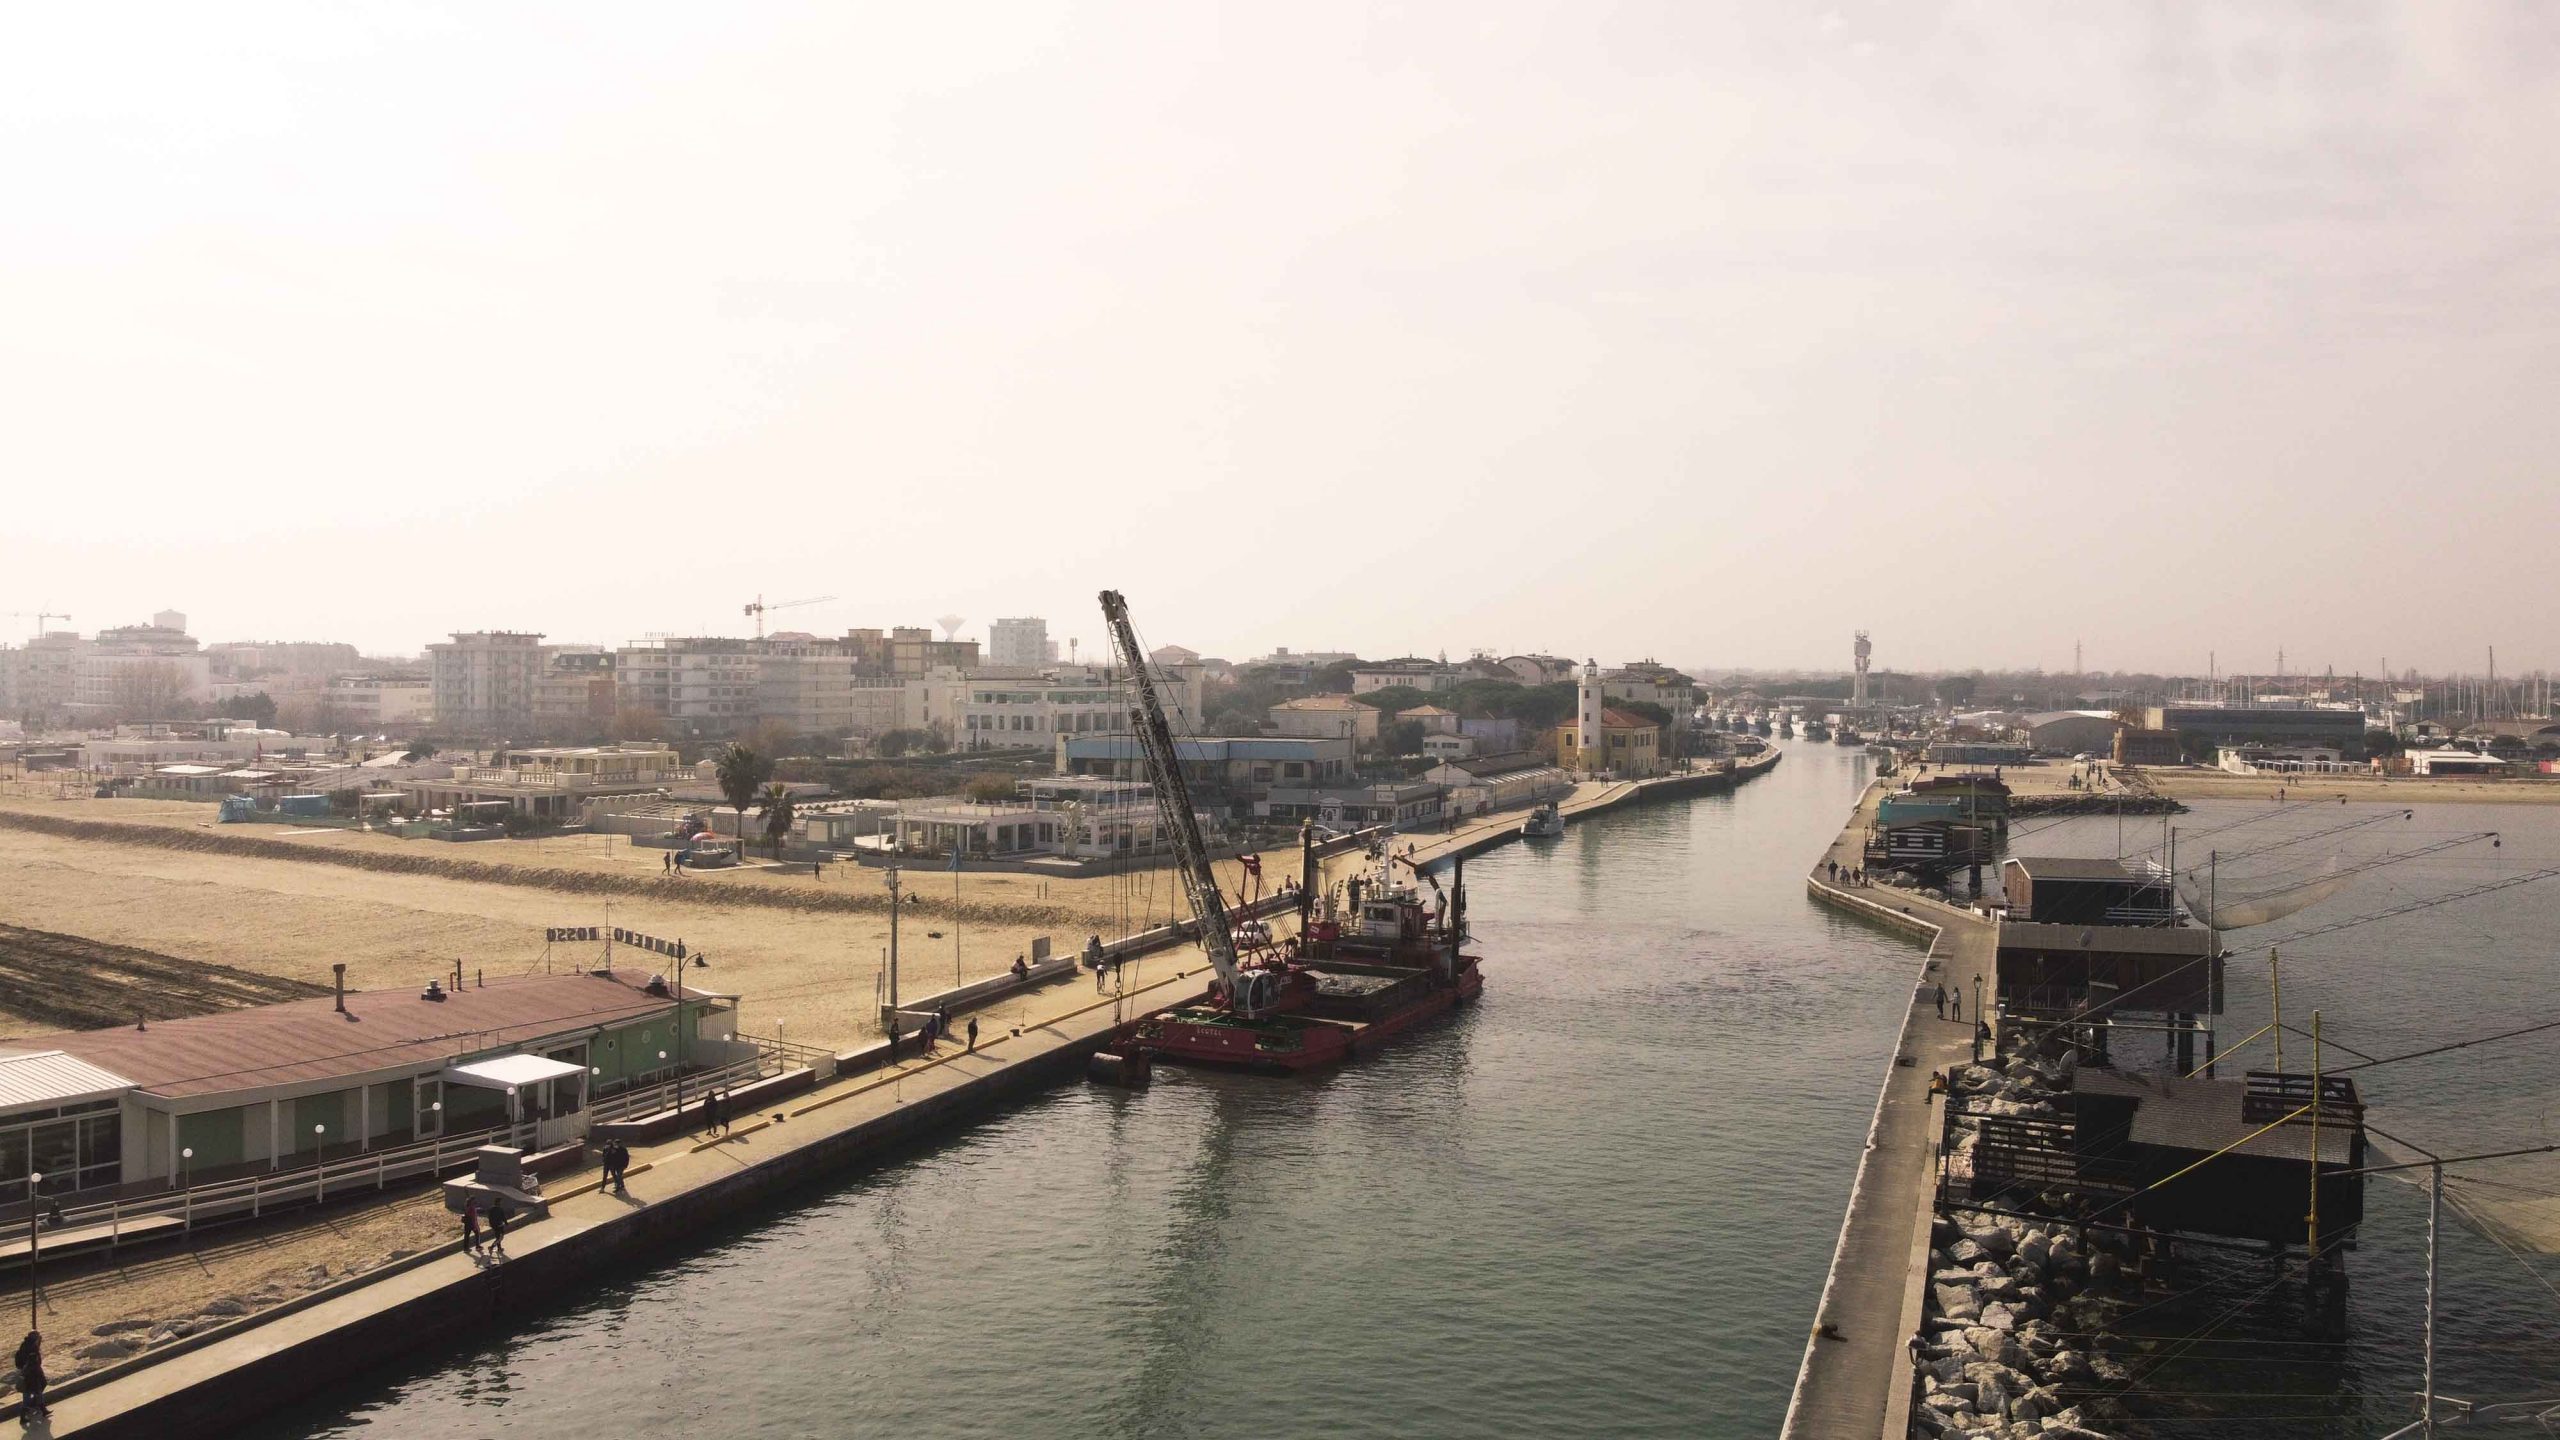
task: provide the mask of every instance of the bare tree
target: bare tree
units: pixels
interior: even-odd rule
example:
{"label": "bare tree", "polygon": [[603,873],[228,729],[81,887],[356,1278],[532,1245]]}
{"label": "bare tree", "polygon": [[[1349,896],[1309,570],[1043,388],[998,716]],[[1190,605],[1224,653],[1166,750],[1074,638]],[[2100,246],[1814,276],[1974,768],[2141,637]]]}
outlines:
{"label": "bare tree", "polygon": [[187,692],[186,678],[178,666],[164,659],[119,666],[112,678],[111,703],[118,718],[127,722],[161,721],[188,718],[182,713]]}

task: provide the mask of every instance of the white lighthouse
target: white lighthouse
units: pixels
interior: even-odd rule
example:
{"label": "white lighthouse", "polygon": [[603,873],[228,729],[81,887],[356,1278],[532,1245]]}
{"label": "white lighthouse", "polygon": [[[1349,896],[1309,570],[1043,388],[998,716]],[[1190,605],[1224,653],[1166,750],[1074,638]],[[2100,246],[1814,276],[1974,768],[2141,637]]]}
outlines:
{"label": "white lighthouse", "polygon": [[1606,764],[1603,712],[1605,701],[1597,659],[1586,659],[1579,679],[1576,727],[1576,751],[1584,768],[1596,771]]}
{"label": "white lighthouse", "polygon": [[1862,711],[1868,706],[1868,674],[1870,665],[1871,645],[1866,631],[1858,629],[1855,633],[1853,652],[1853,689],[1850,703],[1852,710]]}

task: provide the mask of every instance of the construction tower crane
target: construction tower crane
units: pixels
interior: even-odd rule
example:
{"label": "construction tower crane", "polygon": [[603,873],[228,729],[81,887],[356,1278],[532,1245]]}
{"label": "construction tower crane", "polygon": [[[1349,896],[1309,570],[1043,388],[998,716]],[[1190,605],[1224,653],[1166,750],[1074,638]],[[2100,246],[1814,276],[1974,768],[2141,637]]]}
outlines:
{"label": "construction tower crane", "polygon": [[1146,760],[1164,830],[1175,851],[1177,868],[1199,928],[1199,939],[1221,983],[1229,1012],[1246,1019],[1262,1018],[1275,1011],[1285,977],[1279,972],[1243,969],[1235,949],[1231,926],[1193,807],[1184,770],[1143,651],[1133,631],[1125,598],[1117,591],[1103,591],[1099,600],[1117,654],[1136,691],[1132,720]]}
{"label": "construction tower crane", "polygon": [[72,616],[66,613],[44,612],[7,612],[13,618],[35,618],[39,622],[35,633],[39,637],[46,633],[44,624],[52,619],[72,620]]}
{"label": "construction tower crane", "polygon": [[767,605],[759,594],[754,600],[743,607],[743,613],[755,620],[756,639],[760,641],[764,638],[764,615],[769,610],[784,610],[829,602],[838,598],[832,595],[812,597]]}

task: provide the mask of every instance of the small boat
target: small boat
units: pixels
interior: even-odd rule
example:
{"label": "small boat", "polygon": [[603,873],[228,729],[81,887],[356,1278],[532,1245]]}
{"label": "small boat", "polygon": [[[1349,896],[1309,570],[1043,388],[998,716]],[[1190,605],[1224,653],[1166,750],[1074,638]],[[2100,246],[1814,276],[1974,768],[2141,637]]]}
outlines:
{"label": "small boat", "polygon": [[1809,720],[1804,724],[1802,733],[1806,739],[1817,742],[1828,741],[1831,737],[1831,730],[1824,722],[1817,720]]}
{"label": "small boat", "polygon": [[1538,805],[1522,823],[1519,833],[1524,838],[1549,838],[1559,836],[1564,832],[1564,826],[1557,805],[1551,801]]}

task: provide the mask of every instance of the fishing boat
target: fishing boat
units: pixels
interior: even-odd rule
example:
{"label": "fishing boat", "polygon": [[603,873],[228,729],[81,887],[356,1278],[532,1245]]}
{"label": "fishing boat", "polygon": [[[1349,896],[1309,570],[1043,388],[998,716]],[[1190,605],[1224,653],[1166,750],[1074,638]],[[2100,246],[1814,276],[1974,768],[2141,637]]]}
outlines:
{"label": "fishing boat", "polygon": [[1828,725],[1819,720],[1807,720],[1803,726],[1803,734],[1806,739],[1818,742],[1830,740],[1832,733]]}
{"label": "fishing boat", "polygon": [[1551,801],[1539,804],[1522,823],[1519,832],[1523,838],[1550,838],[1562,835],[1565,828],[1557,804]]}
{"label": "fishing boat", "polygon": [[[1482,993],[1479,957],[1462,953],[1466,936],[1463,861],[1453,861],[1453,880],[1445,892],[1431,869],[1393,851],[1384,838],[1371,841],[1372,872],[1350,878],[1338,891],[1324,884],[1317,863],[1315,825],[1301,829],[1301,879],[1296,902],[1300,933],[1275,943],[1270,926],[1259,918],[1233,919],[1210,861],[1175,742],[1121,594],[1107,591],[1100,598],[1112,640],[1135,692],[1132,717],[1164,833],[1215,977],[1204,1001],[1146,1015],[1125,1028],[1113,1043],[1120,1053],[1162,1061],[1285,1072],[1317,1068],[1350,1058]],[[1248,916],[1262,913],[1258,897],[1242,896]],[[1436,901],[1426,906],[1415,882],[1430,886]]]}

